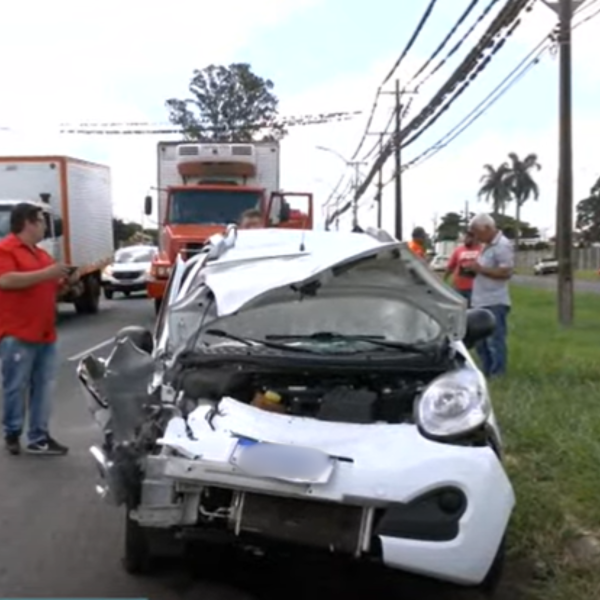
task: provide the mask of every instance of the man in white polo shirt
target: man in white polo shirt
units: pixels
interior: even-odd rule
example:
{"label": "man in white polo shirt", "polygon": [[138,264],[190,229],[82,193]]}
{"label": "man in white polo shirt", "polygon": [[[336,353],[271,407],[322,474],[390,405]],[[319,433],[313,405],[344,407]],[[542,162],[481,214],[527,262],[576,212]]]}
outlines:
{"label": "man in white polo shirt", "polygon": [[505,374],[507,367],[507,320],[511,307],[509,284],[514,268],[514,250],[512,244],[497,227],[494,219],[489,214],[481,214],[474,217],[469,224],[469,230],[477,240],[484,245],[478,259],[468,266],[476,273],[472,291],[472,306],[489,309],[494,315],[496,320],[495,332],[476,347],[481,360],[483,371],[488,378]]}

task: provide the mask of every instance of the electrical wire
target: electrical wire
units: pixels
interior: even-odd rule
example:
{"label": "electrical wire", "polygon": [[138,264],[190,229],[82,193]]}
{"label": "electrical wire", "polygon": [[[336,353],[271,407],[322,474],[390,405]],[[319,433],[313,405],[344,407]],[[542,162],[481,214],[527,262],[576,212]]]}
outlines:
{"label": "electrical wire", "polygon": [[[420,75],[421,75],[444,48],[457,30],[476,7],[480,0],[471,0],[470,4],[468,5],[449,32],[429,58],[425,62],[407,83],[407,87]],[[496,3],[499,0],[492,0],[492,3]]]}
{"label": "electrical wire", "polygon": [[[556,27],[536,45],[504,79],[496,88],[456,125],[434,144],[404,166],[401,171],[420,165],[446,147],[485,113],[507,92],[530,71],[532,67],[539,63],[544,53],[556,46]],[[576,29],[587,22],[600,15],[600,8],[573,24],[572,30]],[[395,172],[383,186],[384,187],[393,182],[395,177]],[[585,8],[588,8],[599,0],[594,0]],[[345,208],[347,210],[352,206],[349,202]]]}
{"label": "electrical wire", "polygon": [[[467,85],[490,64],[491,53],[479,66],[476,61],[481,58],[484,52],[492,43],[495,36],[505,28],[509,28],[518,17],[527,4],[529,0],[508,0],[502,11],[495,18],[477,44],[465,58],[451,76],[434,97],[410,123],[400,133],[399,139],[394,136],[386,145],[367,176],[357,191],[357,200],[365,191],[377,172],[383,165],[392,152],[396,143],[402,143],[404,137],[415,130],[421,128],[421,133],[432,124],[428,122],[425,127],[421,127],[429,116],[442,104],[446,96],[454,90],[462,81],[467,80]],[[492,46],[492,52],[497,50],[498,45],[502,46],[504,39]],[[444,110],[448,110],[447,104]],[[454,99],[459,95],[455,94]]]}
{"label": "electrical wire", "polygon": [[435,74],[436,74],[461,47],[465,43],[476,28],[488,15],[497,3],[500,0],[491,0],[479,16],[472,24],[469,29],[465,32],[461,38],[449,51],[446,55],[436,66],[431,72],[416,85],[415,90],[418,92],[421,87]]}
{"label": "electrical wire", "polygon": [[[503,80],[498,86],[455,126],[434,144],[404,166],[402,171],[422,164],[447,146],[484,114],[507,92],[528,73],[531,68],[539,63],[544,53],[556,46],[555,29],[549,32]],[[572,27],[573,30],[584,24],[600,14],[600,8],[593,13],[583,18]]]}
{"label": "electrical wire", "polygon": [[417,26],[401,54],[388,74],[384,79],[382,83],[382,86],[386,85],[397,70],[407,54],[410,50],[419,36],[422,30],[429,18],[438,0],[430,0],[430,1]]}
{"label": "electrical wire", "polygon": [[350,160],[355,160],[362,148],[365,142],[370,129],[371,129],[374,117],[378,106],[378,102],[384,87],[394,74],[420,34],[438,0],[430,0],[420,20],[401,54],[388,74],[383,81],[378,87],[370,112],[364,132],[355,151]]}
{"label": "electrical wire", "polygon": [[[442,87],[417,117],[411,121],[407,127],[400,132],[400,136],[395,135],[388,142],[374,163],[368,174],[355,192],[353,202],[357,202],[365,192],[375,176],[390,156],[396,143],[401,143],[405,135],[420,126],[443,101],[446,95],[454,90],[459,83],[467,78],[471,81],[486,68],[490,61],[491,55],[479,65],[477,63],[494,39],[503,29],[510,28],[513,23],[519,20],[519,16],[526,7],[529,0],[508,0],[489,26],[476,45],[467,55]],[[331,218],[336,218],[348,210],[352,204],[352,200],[334,214]],[[494,48],[498,45],[493,43]]]}

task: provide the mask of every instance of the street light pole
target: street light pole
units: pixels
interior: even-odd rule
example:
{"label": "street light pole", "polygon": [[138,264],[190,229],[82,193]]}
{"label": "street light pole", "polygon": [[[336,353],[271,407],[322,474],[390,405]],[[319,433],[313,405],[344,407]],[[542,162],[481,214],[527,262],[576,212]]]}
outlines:
{"label": "street light pole", "polygon": [[[364,161],[352,161],[348,160],[337,151],[327,147],[321,146],[315,146],[319,150],[328,152],[340,158],[347,166],[354,168],[354,173],[352,189],[353,196],[352,203],[352,224],[353,228],[358,226],[358,201],[356,195],[356,193],[360,185],[360,166],[367,163]],[[336,220],[337,222],[337,229],[339,229],[339,213]],[[336,213],[339,211],[336,207]],[[339,195],[338,197],[338,204],[339,202]]]}

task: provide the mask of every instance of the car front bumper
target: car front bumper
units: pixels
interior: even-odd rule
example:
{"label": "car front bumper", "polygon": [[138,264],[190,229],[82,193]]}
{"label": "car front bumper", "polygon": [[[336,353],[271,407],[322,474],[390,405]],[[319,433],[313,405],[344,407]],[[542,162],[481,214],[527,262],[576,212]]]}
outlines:
{"label": "car front bumper", "polygon": [[[515,503],[514,492],[496,453],[490,447],[468,447],[434,442],[423,437],[415,425],[359,425],[325,422],[261,412],[261,418],[257,420],[257,409],[231,401],[211,423],[215,430],[210,429],[204,418],[187,420],[197,439],[189,444],[182,436],[182,419],[172,419],[162,441],[165,452],[147,458],[142,505],[138,509],[138,520],[147,526],[197,525],[198,506],[166,505],[164,499],[173,496],[173,489],[186,490],[190,497],[207,487],[233,490],[235,501],[230,523],[232,532],[263,531],[269,526],[270,537],[283,540],[292,512],[299,523],[313,511],[316,516],[312,524],[331,522],[332,532],[336,521],[355,524],[355,555],[375,553],[386,566],[463,585],[477,585],[483,581],[493,563],[506,532]],[[231,460],[237,442],[228,432],[275,443],[317,449],[333,459],[331,474],[314,483],[253,475]],[[166,525],[165,517],[170,509],[174,519]],[[352,541],[345,541],[345,549],[351,550]],[[340,526],[336,531],[345,534],[347,530]]]}
{"label": "car front bumper", "polygon": [[145,291],[147,287],[147,276],[143,275],[135,278],[127,279],[120,279],[110,276],[102,275],[101,286],[106,290],[116,292],[130,292]]}

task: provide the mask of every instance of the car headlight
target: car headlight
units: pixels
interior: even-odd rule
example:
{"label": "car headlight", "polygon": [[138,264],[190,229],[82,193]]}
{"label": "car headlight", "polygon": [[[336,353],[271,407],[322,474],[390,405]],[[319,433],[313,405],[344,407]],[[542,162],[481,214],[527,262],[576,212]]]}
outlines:
{"label": "car headlight", "polygon": [[418,401],[417,408],[417,422],[426,435],[439,438],[453,437],[474,430],[483,424],[491,414],[491,405],[485,380],[480,372],[472,368],[463,368],[441,376],[432,382],[425,390]]}
{"label": "car headlight", "polygon": [[109,277],[112,275],[113,271],[113,266],[111,265],[109,265],[105,267],[102,273],[105,277]]}

